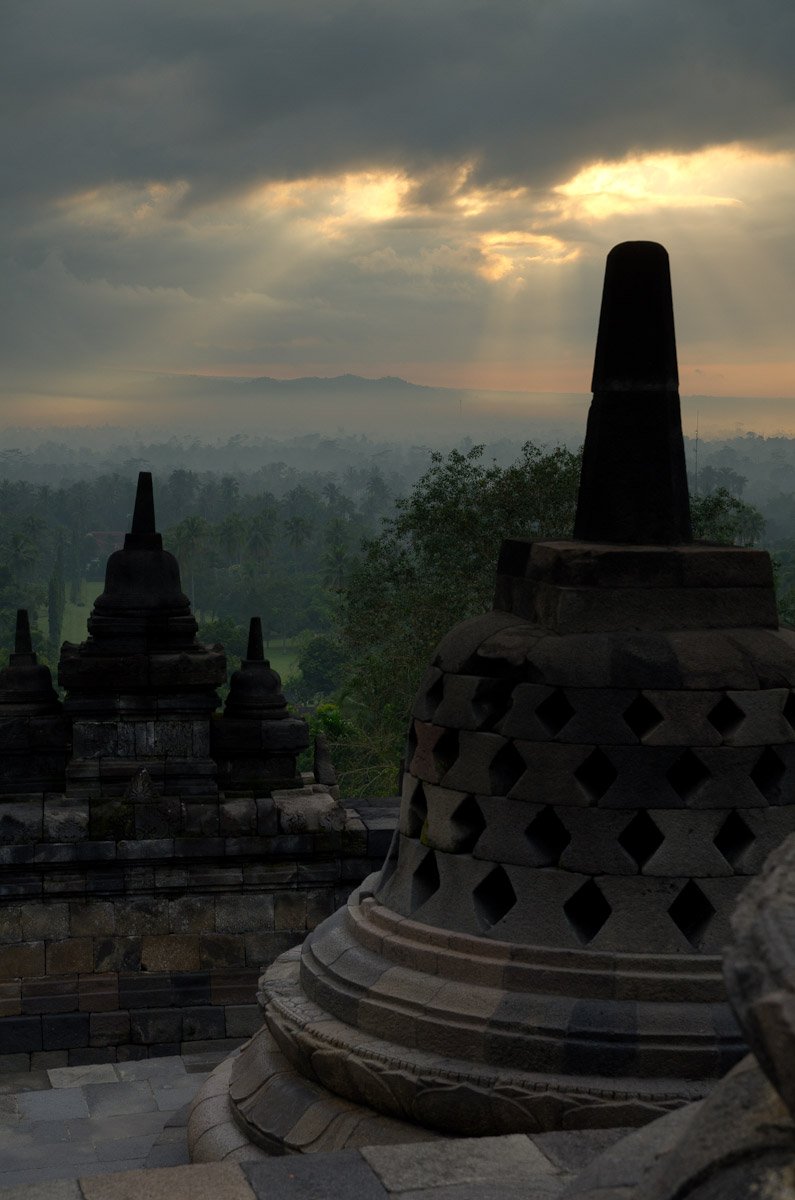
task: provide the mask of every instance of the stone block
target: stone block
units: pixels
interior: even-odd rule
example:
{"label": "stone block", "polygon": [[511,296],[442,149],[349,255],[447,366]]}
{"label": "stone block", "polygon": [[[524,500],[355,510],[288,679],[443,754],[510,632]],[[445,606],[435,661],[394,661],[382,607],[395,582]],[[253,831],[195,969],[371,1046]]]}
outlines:
{"label": "stone block", "polygon": [[242,837],[255,834],[257,830],[257,805],[254,799],[229,799],[223,801],[219,806],[219,833],[226,837]]}
{"label": "stone block", "polygon": [[[42,1050],[42,1037],[41,1016],[9,1016],[0,1021],[0,1055],[16,1055]],[[27,1070],[27,1065],[23,1069]]]}
{"label": "stone block", "polygon": [[130,1012],[130,1036],[133,1044],[146,1044],[182,1041],[182,1010],[170,1008],[164,1009],[141,1009]]}
{"label": "stone block", "polygon": [[116,1052],[114,1047],[79,1047],[68,1050],[68,1063],[69,1067],[78,1066],[90,1066],[116,1063]]}
{"label": "stone block", "polygon": [[48,940],[69,938],[69,907],[67,903],[59,902],[28,903],[21,910],[22,941]]}
{"label": "stone block", "polygon": [[0,946],[0,979],[7,980],[44,975],[45,969],[44,942],[40,941],[33,941],[10,946]]}
{"label": "stone block", "polygon": [[74,843],[39,843],[35,846],[34,857],[34,863],[70,863],[76,861],[76,848]]}
{"label": "stone block", "polygon": [[367,818],[367,854],[380,863],[386,855],[389,849],[396,825],[395,817]]}
{"label": "stone block", "polygon": [[175,1002],[171,972],[158,971],[150,972],[146,970],[138,974],[120,973],[118,984],[119,990],[119,1005],[121,1009],[157,1008],[172,1007]]}
{"label": "stone block", "polygon": [[183,1021],[183,1041],[189,1041],[220,1038],[226,1037],[225,1009],[208,1005],[204,1006],[183,1007],[182,1011]]}
{"label": "stone block", "polygon": [[12,801],[0,801],[0,844],[5,845],[41,842],[43,826],[43,799],[21,803]]}
{"label": "stone block", "polygon": [[86,840],[74,843],[74,858],[77,863],[90,862],[106,862],[113,861],[116,857],[116,841],[101,841]]}
{"label": "stone block", "polygon": [[256,1033],[264,1021],[257,1003],[248,1005],[226,1006],[225,1013],[226,1037],[249,1037]]}
{"label": "stone block", "polygon": [[[46,885],[47,881],[32,873],[15,872],[11,877],[6,873],[0,873],[0,898],[30,898],[40,895],[48,890]],[[49,890],[56,891],[55,887],[51,887]]]}
{"label": "stone block", "polygon": [[184,834],[212,838],[218,835],[219,827],[218,804],[201,801],[182,802],[182,830]]}
{"label": "stone block", "polygon": [[62,843],[78,841],[87,837],[89,826],[89,800],[80,800],[63,796],[45,798],[43,806],[43,836],[46,841]]}
{"label": "stone block", "polygon": [[192,721],[191,731],[192,741],[190,750],[186,752],[189,756],[198,757],[206,757],[210,755],[210,734],[209,721]]}
{"label": "stone block", "polygon": [[236,1005],[250,1005],[255,1002],[259,975],[259,967],[251,967],[234,970],[222,969],[213,972],[211,976],[211,997],[213,1005],[223,1006]]}
{"label": "stone block", "polygon": [[267,853],[269,845],[269,839],[264,837],[251,836],[247,837],[225,837],[225,856],[232,858],[250,857],[260,858]]}
{"label": "stone block", "polygon": [[248,933],[244,935],[245,945],[246,965],[263,968],[271,963],[281,954],[302,942],[305,936],[305,930],[301,931],[277,931],[258,933]]}
{"label": "stone block", "polygon": [[274,896],[271,892],[257,894],[245,893],[239,895],[217,896],[215,916],[217,932],[236,934],[274,929]]}
{"label": "stone block", "polygon": [[42,1049],[47,1050],[55,1050],[70,1049],[76,1047],[88,1046],[90,1034],[89,1027],[89,1014],[85,1013],[74,1012],[72,1013],[46,1015],[42,1017]]}
{"label": "stone block", "polygon": [[211,987],[211,973],[209,969],[192,972],[174,972],[171,977],[175,1005],[179,1007],[206,1005],[212,1004]]}
{"label": "stone block", "polygon": [[90,837],[96,841],[111,840],[117,842],[135,837],[134,813],[132,804],[122,798],[92,801],[90,812]]}
{"label": "stone block", "polygon": [[169,930],[169,906],[167,898],[148,898],[130,899],[116,902],[116,932],[121,936],[136,935],[158,935],[167,934]]}
{"label": "stone block", "polygon": [[175,838],[173,845],[173,857],[180,858],[200,857],[204,858],[223,857],[225,849],[224,839],[219,837],[197,837],[189,837]]}
{"label": "stone block", "polygon": [[116,1061],[119,1063],[136,1062],[144,1060],[148,1058],[148,1047],[139,1045],[125,1044],[116,1046]]}
{"label": "stone block", "polygon": [[115,905],[110,901],[92,900],[90,901],[75,901],[69,902],[69,932],[72,937],[109,935],[115,933]]}
{"label": "stone block", "polygon": [[21,1001],[21,979],[12,981],[0,981],[0,1018],[20,1015],[22,1010]]}
{"label": "stone block", "polygon": [[51,978],[26,979],[22,983],[21,1010],[25,1015],[58,1013],[76,1011],[78,1007],[78,980],[76,975]]}
{"label": "stone block", "polygon": [[170,866],[164,867],[155,866],[155,885],[158,890],[163,889],[176,889],[181,890],[185,889],[188,885],[189,876],[186,868],[182,868],[176,869]]}
{"label": "stone block", "polygon": [[138,893],[151,893],[154,889],[154,868],[150,863],[135,865],[125,865],[123,869],[124,887],[128,896]]}
{"label": "stone block", "polygon": [[276,894],[275,901],[274,928],[278,930],[306,931],[307,925],[306,921],[307,913],[306,892],[297,890],[295,891],[281,891]]}
{"label": "stone block", "polygon": [[315,848],[315,842],[312,834],[280,834],[270,839],[268,847],[268,855],[277,858],[309,858],[313,855]]}
{"label": "stone block", "polygon": [[23,909],[16,906],[0,908],[0,945],[15,944],[22,940],[22,923],[21,918]]}
{"label": "stone block", "polygon": [[199,939],[199,962],[201,968],[218,968],[240,966],[245,964],[245,943],[242,935],[218,934],[200,934]]}
{"label": "stone block", "polygon": [[134,723],[135,737],[135,755],[137,759],[156,757],[157,753],[155,743],[155,723],[151,721],[138,721]]}
{"label": "stone block", "polygon": [[255,798],[256,818],[256,833],[260,836],[272,836],[278,832],[278,814],[273,796]]}
{"label": "stone block", "polygon": [[342,806],[326,792],[316,792],[306,788],[287,791],[277,791],[272,794],[278,812],[279,828],[283,834],[302,834],[323,830],[340,832],[345,828],[346,813]]}
{"label": "stone block", "polygon": [[118,754],[118,726],[116,721],[100,721],[74,720],[72,732],[73,740],[73,756],[78,759],[97,759]]}
{"label": "stone block", "polygon": [[306,929],[311,930],[332,914],[334,910],[334,900],[333,891],[328,888],[314,888],[306,891]]}
{"label": "stone block", "polygon": [[141,859],[156,860],[169,859],[174,856],[175,840],[170,838],[136,839],[127,838],[118,842],[117,851],[118,859],[126,861]]}
{"label": "stone block", "polygon": [[147,971],[180,971],[185,970],[189,971],[198,970],[200,966],[198,935],[182,935],[170,934],[172,935],[144,937],[142,947],[142,968]]}
{"label": "stone block", "polygon": [[94,1013],[103,1013],[115,1011],[119,1006],[119,982],[117,973],[97,974],[93,973],[80,975],[78,981],[78,990],[79,1010]]}
{"label": "stone block", "polygon": [[168,901],[168,933],[193,934],[215,932],[215,897],[193,896],[183,896]]}
{"label": "stone block", "polygon": [[173,755],[186,758],[193,754],[193,732],[192,723],[173,720],[167,720],[159,719],[154,726],[154,753],[159,756]]}
{"label": "stone block", "polygon": [[[78,893],[83,891],[88,895],[99,894],[104,895],[123,892],[125,888],[125,881],[123,869],[110,866],[106,869],[86,869],[84,879],[76,875],[77,885],[69,890]],[[66,877],[61,875],[59,881],[62,890],[67,890],[64,886],[64,881]]]}
{"label": "stone block", "polygon": [[93,941],[90,936],[80,938],[68,938],[62,941],[46,942],[46,971],[47,975],[90,973],[93,969]]}
{"label": "stone block", "polygon": [[142,937],[98,937],[94,939],[94,956],[93,971],[99,973],[110,971],[111,972],[137,971],[141,969]]}
{"label": "stone block", "polygon": [[58,1051],[41,1051],[32,1053],[30,1057],[30,1066],[31,1072],[45,1071],[62,1068],[69,1065],[69,1051],[63,1050]]}
{"label": "stone block", "polygon": [[[514,741],[511,745],[516,752],[516,758],[508,751],[503,764],[505,776],[504,782],[510,785],[502,792],[514,800],[530,801],[543,804],[585,806],[593,802],[592,796],[578,780],[577,772],[594,752],[594,747],[568,744]],[[604,754],[610,760],[615,747],[611,747]],[[511,777],[515,777],[515,782],[511,784]],[[522,761],[525,769],[521,770]]]}
{"label": "stone block", "polygon": [[34,849],[33,845],[26,846],[22,845],[18,846],[12,845],[0,845],[0,865],[14,865],[30,863],[33,861],[34,853]]}
{"label": "stone block", "polygon": [[164,839],[171,838],[181,831],[182,810],[179,798],[174,796],[158,797],[152,802],[135,803],[135,835],[138,840]]}

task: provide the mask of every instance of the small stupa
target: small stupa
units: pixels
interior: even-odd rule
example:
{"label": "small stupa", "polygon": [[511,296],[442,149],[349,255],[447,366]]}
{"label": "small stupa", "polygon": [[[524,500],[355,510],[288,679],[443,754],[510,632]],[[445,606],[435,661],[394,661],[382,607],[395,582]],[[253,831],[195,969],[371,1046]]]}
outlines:
{"label": "small stupa", "polygon": [[219,785],[227,791],[253,789],[258,791],[301,787],[302,780],[297,768],[297,755],[309,745],[308,726],[304,720],[290,715],[281,687],[281,678],[264,656],[261,619],[253,616],[250,621],[247,653],[238,670],[233,673],[222,719],[213,720],[211,727],[212,752],[219,769]]}
{"label": "small stupa", "polygon": [[5,795],[63,791],[69,738],[61,704],[53,687],[50,669],[39,661],[33,649],[27,609],[19,609],[16,616],[15,646],[7,667],[0,671],[0,756],[3,765],[0,774],[0,794]]}
{"label": "small stupa", "polygon": [[[643,1124],[706,1093],[744,1052],[743,1038],[726,1000],[720,954],[738,893],[795,823],[795,633],[778,627],[770,559],[764,551],[691,542],[667,253],[653,242],[618,245],[608,258],[574,541],[507,540],[500,553],[494,611],[462,622],[441,641],[417,693],[409,736],[399,830],[381,872],[365,881],[348,903],[266,971],[260,983],[264,1026],[237,1058],[220,1068],[194,1106],[189,1138],[194,1158],[211,1157],[221,1144],[234,1154],[304,1152],[415,1138]],[[212,1120],[226,1129],[227,1141],[212,1133]]]}

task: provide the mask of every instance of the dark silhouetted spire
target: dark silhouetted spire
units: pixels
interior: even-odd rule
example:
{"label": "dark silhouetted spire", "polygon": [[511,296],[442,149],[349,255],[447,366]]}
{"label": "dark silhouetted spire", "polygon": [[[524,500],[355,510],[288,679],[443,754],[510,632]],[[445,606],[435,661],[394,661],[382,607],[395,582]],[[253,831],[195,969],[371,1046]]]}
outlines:
{"label": "dark silhouetted spire", "polygon": [[156,532],[152,479],[152,474],[148,472],[139,472],[138,481],[131,532],[135,534],[150,534]]}
{"label": "dark silhouetted spire", "polygon": [[264,657],[263,640],[261,622],[260,617],[251,617],[250,622],[248,644],[246,658],[250,661],[263,661]]}
{"label": "dark silhouetted spire", "polygon": [[614,247],[607,259],[592,386],[594,395],[589,413],[574,537],[583,540],[639,544],[674,544],[691,541],[690,512],[681,424],[674,324],[668,256],[663,246],[652,242],[627,242]]}
{"label": "dark silhouetted spire", "polygon": [[124,550],[162,550],[162,537],[156,530],[152,478],[151,472],[139,472],[131,531],[125,537]]}
{"label": "dark silhouetted spire", "polygon": [[32,655],[33,651],[28,612],[24,609],[17,610],[15,636],[15,655]]}
{"label": "dark silhouetted spire", "polygon": [[264,657],[261,622],[260,618],[254,617],[250,621],[247,655],[241,662],[240,668],[231,675],[229,692],[224,711],[226,717],[253,719],[282,720],[289,716],[285,698],[281,691],[281,678]]}
{"label": "dark silhouetted spire", "polygon": [[28,613],[25,609],[17,610],[14,651],[9,657],[9,664],[0,673],[0,717],[12,712],[27,713],[31,715],[52,713],[60,710],[60,703],[54,690],[49,667],[39,663],[33,648]]}

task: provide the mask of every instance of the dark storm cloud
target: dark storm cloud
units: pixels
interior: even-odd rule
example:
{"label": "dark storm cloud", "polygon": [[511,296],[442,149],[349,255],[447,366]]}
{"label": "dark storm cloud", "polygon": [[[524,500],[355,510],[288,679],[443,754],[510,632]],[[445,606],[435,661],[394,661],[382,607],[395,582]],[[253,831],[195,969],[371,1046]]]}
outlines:
{"label": "dark storm cloud", "polygon": [[795,96],[791,56],[795,38],[795,5],[786,0],[556,0],[399,0],[270,0],[138,0],[134,3],[82,0],[6,0],[0,18],[7,60],[2,73],[3,110],[12,118],[3,149],[5,194],[42,199],[111,182],[187,179],[192,200],[216,196],[264,179],[296,177],[375,165],[404,167],[416,177],[443,161],[475,160],[477,182],[555,184],[591,159],[620,157],[630,150],[693,149],[708,143],[742,139],[775,142],[791,135]]}

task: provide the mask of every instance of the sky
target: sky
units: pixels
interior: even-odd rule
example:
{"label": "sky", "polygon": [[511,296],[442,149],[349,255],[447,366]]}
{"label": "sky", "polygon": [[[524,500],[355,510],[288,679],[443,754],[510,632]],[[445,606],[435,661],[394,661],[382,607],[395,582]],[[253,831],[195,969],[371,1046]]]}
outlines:
{"label": "sky", "polygon": [[612,244],[637,238],[661,241],[671,254],[682,395],[724,398],[701,406],[723,425],[795,433],[795,70],[795,4],[788,0],[322,0],[4,0],[0,9],[1,217],[0,425],[174,425],[191,412],[198,427],[211,413],[206,385],[192,410],[173,399],[176,377],[396,376],[425,385],[567,395],[588,393],[605,257]]}

